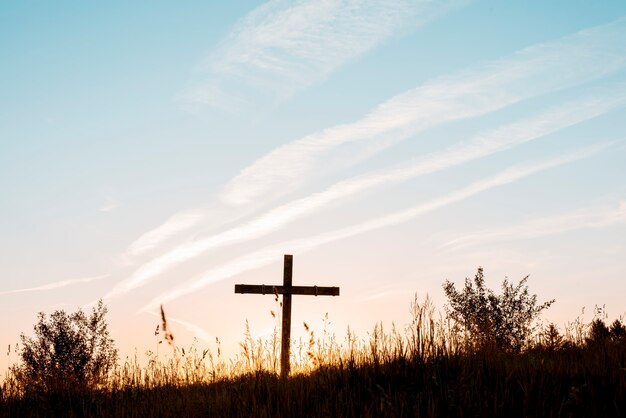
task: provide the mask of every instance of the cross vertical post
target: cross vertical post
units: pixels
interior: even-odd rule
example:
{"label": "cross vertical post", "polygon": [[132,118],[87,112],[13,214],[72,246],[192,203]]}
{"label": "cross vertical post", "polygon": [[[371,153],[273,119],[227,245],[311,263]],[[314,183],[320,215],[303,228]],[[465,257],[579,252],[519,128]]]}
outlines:
{"label": "cross vertical post", "polygon": [[293,255],[284,255],[284,265],[283,284],[284,290],[282,304],[282,325],[281,348],[281,377],[285,378],[289,375],[290,369],[290,335],[291,321],[292,283],[293,261]]}
{"label": "cross vertical post", "polygon": [[281,353],[281,377],[284,381],[289,375],[290,369],[290,339],[291,317],[291,309],[292,295],[331,296],[339,296],[340,292],[339,287],[307,286],[292,286],[293,266],[293,255],[284,255],[283,285],[267,285],[235,284],[235,293],[248,294],[283,294],[282,307]]}

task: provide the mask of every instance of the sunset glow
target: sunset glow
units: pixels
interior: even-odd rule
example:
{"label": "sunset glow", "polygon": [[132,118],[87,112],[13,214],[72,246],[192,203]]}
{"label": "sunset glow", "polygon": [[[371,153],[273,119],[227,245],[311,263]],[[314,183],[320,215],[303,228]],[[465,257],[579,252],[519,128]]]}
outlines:
{"label": "sunset glow", "polygon": [[[348,328],[364,337],[376,322],[403,327],[414,295],[429,296],[443,311],[445,279],[460,283],[482,265],[488,285],[496,288],[505,277],[517,280],[530,274],[529,285],[541,300],[557,299],[544,318],[561,325],[598,304],[613,318],[626,312],[626,1],[451,1],[269,1],[223,2],[3,2],[0,6],[0,229],[0,279],[1,347],[15,346],[21,333],[30,333],[39,313],[92,307],[101,297],[109,310],[110,331],[123,357],[154,350],[160,305],[166,310],[177,344],[222,350],[226,357],[237,355],[247,319],[254,339],[272,334],[277,301],[270,296],[234,294],[234,283],[281,284],[284,254],[293,254],[293,285],[341,286],[340,297],[293,296],[292,339],[307,339],[304,321],[319,335],[323,329],[343,340]],[[12,350],[0,360],[1,373],[18,358]]]}

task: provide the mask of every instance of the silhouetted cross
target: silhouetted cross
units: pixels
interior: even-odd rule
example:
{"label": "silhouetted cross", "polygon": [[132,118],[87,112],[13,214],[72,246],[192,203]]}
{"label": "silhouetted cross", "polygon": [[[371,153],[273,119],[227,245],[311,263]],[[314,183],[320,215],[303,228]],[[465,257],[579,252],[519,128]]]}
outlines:
{"label": "silhouetted cross", "polygon": [[290,337],[291,315],[291,295],[337,296],[341,293],[339,287],[298,286],[292,286],[293,255],[284,255],[284,266],[283,285],[259,285],[235,284],[235,293],[266,294],[283,294],[282,309],[281,358],[281,375],[284,379],[289,375],[290,367]]}

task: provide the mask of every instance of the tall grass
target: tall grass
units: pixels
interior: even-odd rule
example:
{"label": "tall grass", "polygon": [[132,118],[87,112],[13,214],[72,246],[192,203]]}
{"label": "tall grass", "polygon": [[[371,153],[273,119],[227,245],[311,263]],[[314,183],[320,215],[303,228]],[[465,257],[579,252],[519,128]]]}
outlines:
{"label": "tall grass", "polygon": [[[534,417],[611,417],[626,416],[626,338],[589,341],[590,326],[580,316],[560,332],[552,323],[544,327],[520,353],[513,353],[474,345],[470,336],[459,333],[453,323],[439,313],[428,298],[421,301],[416,297],[411,304],[411,319],[404,328],[386,327],[380,322],[363,338],[348,330],[345,340],[339,341],[325,329],[318,335],[307,324],[308,339],[292,342],[292,374],[286,381],[279,378],[280,343],[277,330],[266,340],[252,338],[247,324],[238,355],[231,359],[223,358],[217,339],[217,350],[202,349],[196,344],[186,349],[176,346],[172,335],[168,333],[162,348],[146,354],[147,364],[137,355],[118,364],[105,385],[98,388],[60,393],[29,393],[10,372],[0,387],[0,414],[6,416],[302,416],[426,416],[474,417],[479,416]],[[163,313],[162,333],[167,332],[166,319]]]}

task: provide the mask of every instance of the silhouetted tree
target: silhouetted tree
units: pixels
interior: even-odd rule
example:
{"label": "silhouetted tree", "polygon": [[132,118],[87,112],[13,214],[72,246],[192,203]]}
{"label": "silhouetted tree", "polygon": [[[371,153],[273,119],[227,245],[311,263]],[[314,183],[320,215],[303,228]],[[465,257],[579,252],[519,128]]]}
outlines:
{"label": "silhouetted tree", "polygon": [[550,351],[555,351],[563,347],[563,337],[554,323],[550,323],[541,335],[541,343],[544,348]]}
{"label": "silhouetted tree", "polygon": [[626,325],[623,324],[620,319],[616,319],[611,325],[610,330],[609,330],[611,338],[616,341],[623,340],[621,339],[626,339]]}
{"label": "silhouetted tree", "polygon": [[606,325],[603,320],[599,318],[595,318],[590,325],[589,333],[586,339],[587,344],[596,344],[604,342],[609,339],[610,335],[609,329]]}
{"label": "silhouetted tree", "polygon": [[26,391],[38,391],[57,392],[93,388],[104,382],[117,359],[117,351],[114,346],[114,342],[110,337],[105,318],[107,309],[101,299],[89,317],[81,309],[69,315],[63,310],[56,310],[49,318],[41,311],[38,316],[38,322],[34,327],[35,338],[31,338],[21,334],[22,347],[20,351],[21,363],[14,368],[15,375]]}
{"label": "silhouetted tree", "polygon": [[447,280],[443,285],[445,293],[449,301],[446,309],[448,316],[458,324],[462,330],[468,333],[472,342],[480,347],[490,346],[508,351],[520,351],[524,346],[532,333],[534,321],[544,309],[548,308],[554,303],[554,299],[537,306],[537,295],[529,295],[527,283],[528,275],[516,285],[510,283],[505,279],[502,284],[502,294],[497,295],[490,289],[486,288],[483,273],[483,268],[479,267],[473,281],[466,277],[463,291],[458,291],[453,283]]}

